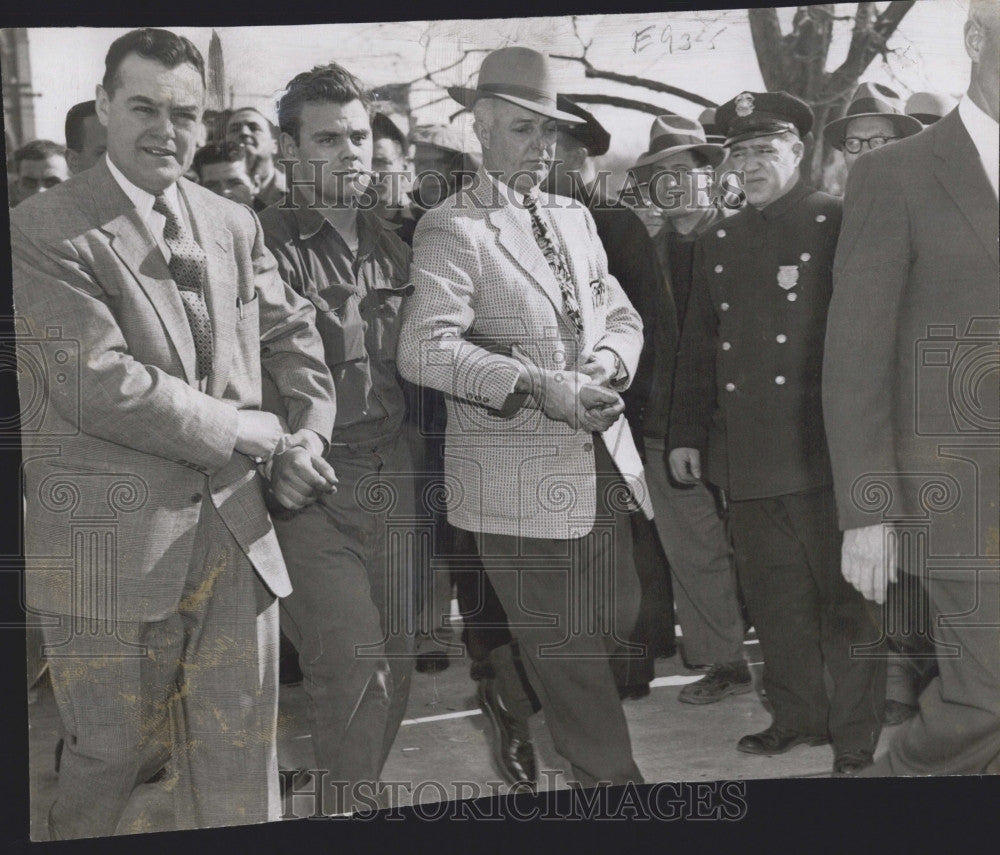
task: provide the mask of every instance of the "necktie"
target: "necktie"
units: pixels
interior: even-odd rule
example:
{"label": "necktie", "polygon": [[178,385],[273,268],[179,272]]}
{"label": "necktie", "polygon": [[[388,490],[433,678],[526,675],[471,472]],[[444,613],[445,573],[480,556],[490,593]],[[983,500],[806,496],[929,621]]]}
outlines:
{"label": "necktie", "polygon": [[207,377],[211,366],[213,350],[211,321],[204,297],[204,287],[207,280],[207,259],[204,252],[162,194],[155,197],[153,209],[165,218],[164,239],[171,254],[169,268],[185,308],[195,345],[197,371],[199,378]]}
{"label": "necktie", "polygon": [[546,224],[541,218],[538,208],[537,198],[533,195],[525,195],[525,205],[530,215],[534,237],[554,274],[559,285],[562,297],[564,314],[571,320],[578,335],[582,332],[583,327],[579,304],[577,300],[573,280],[563,255],[556,245]]}

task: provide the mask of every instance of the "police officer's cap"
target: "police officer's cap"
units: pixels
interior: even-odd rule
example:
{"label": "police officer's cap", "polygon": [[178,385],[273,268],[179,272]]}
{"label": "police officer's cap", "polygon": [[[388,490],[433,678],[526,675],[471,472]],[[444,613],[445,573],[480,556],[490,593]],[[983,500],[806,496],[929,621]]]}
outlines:
{"label": "police officer's cap", "polygon": [[813,122],[813,113],[804,101],[785,92],[765,93],[743,92],[717,109],[716,124],[720,133],[726,137],[726,147],[749,139],[789,132],[803,138],[811,129]]}

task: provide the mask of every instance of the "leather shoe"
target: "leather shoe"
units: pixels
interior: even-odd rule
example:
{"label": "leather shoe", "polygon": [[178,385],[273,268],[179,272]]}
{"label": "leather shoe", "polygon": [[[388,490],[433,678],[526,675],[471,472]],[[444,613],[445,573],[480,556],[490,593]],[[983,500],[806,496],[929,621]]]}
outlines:
{"label": "leather shoe", "polygon": [[679,693],[678,700],[684,703],[699,705],[715,703],[730,695],[750,693],[753,689],[753,682],[747,663],[742,660],[730,663],[722,663],[712,666],[707,675],[696,681],[683,687]]}
{"label": "leather shoe", "polygon": [[830,743],[827,735],[805,735],[772,724],[768,729],[759,733],[747,735],[741,738],[737,744],[737,749],[742,752],[752,754],[770,756],[782,754],[798,745],[818,746]]}
{"label": "leather shoe", "polygon": [[918,711],[918,707],[895,700],[891,699],[887,699],[884,706],[883,721],[883,726],[892,726],[899,725],[915,715]]}
{"label": "leather shoe", "polygon": [[835,758],[833,768],[833,777],[849,777],[857,775],[862,770],[873,765],[873,756],[871,752],[860,750],[841,753]]}
{"label": "leather shoe", "polygon": [[446,653],[441,651],[429,651],[417,654],[415,667],[417,672],[424,673],[438,673],[448,668],[450,664]]}
{"label": "leather shoe", "polygon": [[537,770],[533,743],[531,741],[527,721],[520,719],[504,708],[497,693],[494,680],[481,680],[477,687],[477,700],[493,729],[493,754],[499,770],[510,784],[523,784],[534,790],[537,783]]}

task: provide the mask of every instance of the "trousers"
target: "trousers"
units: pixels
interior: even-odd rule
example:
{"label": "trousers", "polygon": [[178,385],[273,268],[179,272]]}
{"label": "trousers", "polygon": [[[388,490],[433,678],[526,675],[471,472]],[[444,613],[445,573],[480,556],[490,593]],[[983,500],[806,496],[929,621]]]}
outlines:
{"label": "trousers", "polygon": [[52,839],[107,836],[133,830],[117,828],[134,789],[165,754],[172,755],[175,820],[177,830],[279,820],[280,810],[276,740],[278,605],[217,513],[206,488],[187,577],[176,611],[163,620],[151,622],[118,621],[108,628],[67,617],[43,630],[55,698],[65,736],[56,796],[48,816]]}

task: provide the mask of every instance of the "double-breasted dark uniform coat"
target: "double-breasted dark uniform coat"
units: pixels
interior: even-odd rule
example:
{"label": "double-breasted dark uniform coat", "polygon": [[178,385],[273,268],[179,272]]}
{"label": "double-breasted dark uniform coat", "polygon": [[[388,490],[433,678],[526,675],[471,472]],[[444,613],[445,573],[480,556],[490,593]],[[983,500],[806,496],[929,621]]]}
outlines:
{"label": "double-breasted dark uniform coat", "polygon": [[[832,288],[832,267],[842,215],[841,201],[799,181],[787,193],[760,209],[750,205],[702,235],[696,245],[692,289],[679,352],[671,414],[670,446],[700,449],[704,476],[727,493],[737,571],[766,662],[764,685],[774,710],[774,724],[805,736],[832,736],[836,753],[873,750],[879,734],[882,701],[877,686],[885,681],[876,659],[851,658],[850,645],[878,637],[863,600],[840,575],[840,543],[822,410],[821,381],[826,316]],[[837,685],[829,699],[824,684],[824,665],[830,669]]]}

